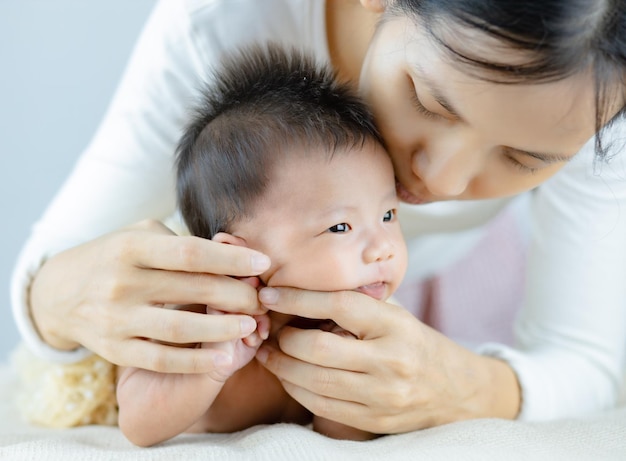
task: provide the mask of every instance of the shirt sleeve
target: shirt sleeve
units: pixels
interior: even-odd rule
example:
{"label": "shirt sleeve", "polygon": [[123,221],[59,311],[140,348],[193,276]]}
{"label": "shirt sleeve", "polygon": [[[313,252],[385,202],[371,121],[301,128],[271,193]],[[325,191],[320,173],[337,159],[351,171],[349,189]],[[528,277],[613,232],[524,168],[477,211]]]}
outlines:
{"label": "shirt sleeve", "polygon": [[531,236],[527,278],[527,290],[523,308],[515,326],[517,344],[512,348],[494,344],[484,345],[479,352],[503,359],[509,363],[517,374],[522,392],[522,405],[519,418],[523,420],[538,420],[574,416],[613,406],[619,396],[626,350],[626,159],[623,152],[626,130],[621,121],[606,131],[603,139],[610,147],[606,160],[595,159],[593,140],[560,172],[532,193],[531,206]]}
{"label": "shirt sleeve", "polygon": [[19,258],[13,275],[11,291],[13,313],[21,335],[31,350],[42,358],[54,361],[74,362],[90,354],[84,350],[64,352],[50,348],[40,338],[29,314],[28,294],[31,281],[45,260],[54,254],[143,219],[165,220],[176,211],[175,180],[173,156],[190,108],[204,83],[211,78],[211,70],[219,61],[224,52],[253,43],[275,42],[312,51],[322,61],[328,61],[324,19],[324,3],[314,0],[160,0],[152,12],[138,40],[112,102],[93,140],[82,155],[73,171],[42,217],[36,224]]}
{"label": "shirt sleeve", "polygon": [[29,315],[28,294],[30,284],[36,272],[47,258],[63,250],[143,219],[163,219],[172,214],[175,208],[173,155],[184,121],[186,109],[203,76],[201,60],[197,52],[184,2],[168,0],[159,2],[144,27],[116,93],[94,138],[79,160],[73,171],[34,228],[18,260],[13,276],[11,290],[13,314],[20,333],[29,348],[42,358],[57,361],[77,361],[89,354],[85,351],[61,352],[48,347],[40,338]]}

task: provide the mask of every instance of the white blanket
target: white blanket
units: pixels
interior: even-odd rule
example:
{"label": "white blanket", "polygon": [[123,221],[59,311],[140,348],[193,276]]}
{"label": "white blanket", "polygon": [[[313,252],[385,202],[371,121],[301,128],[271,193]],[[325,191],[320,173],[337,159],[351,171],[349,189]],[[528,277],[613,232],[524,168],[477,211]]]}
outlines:
{"label": "white blanket", "polygon": [[259,426],[234,434],[182,435],[166,443],[150,448],[138,448],[129,443],[117,428],[94,426],[57,430],[34,427],[21,421],[12,402],[17,380],[7,365],[0,367],[0,459],[13,461],[26,460],[61,460],[65,461],[106,460],[253,460],[257,461],[344,460],[470,460],[490,461],[513,460],[626,460],[626,407],[584,419],[572,419],[543,423],[527,423],[490,419],[462,422],[407,434],[389,436],[367,442],[340,441],[329,439],[306,428],[294,425]]}

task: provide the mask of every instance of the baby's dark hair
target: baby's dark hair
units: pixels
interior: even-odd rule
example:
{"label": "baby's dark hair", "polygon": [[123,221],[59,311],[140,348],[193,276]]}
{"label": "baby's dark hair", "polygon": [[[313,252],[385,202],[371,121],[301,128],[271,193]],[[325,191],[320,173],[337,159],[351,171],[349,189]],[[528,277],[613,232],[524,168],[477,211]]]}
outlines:
{"label": "baby's dark hair", "polygon": [[[473,72],[484,80],[508,84],[557,81],[578,73],[590,71],[595,83],[596,121],[596,152],[599,158],[604,158],[606,150],[602,143],[601,128],[626,113],[624,104],[611,121],[607,118],[608,107],[615,98],[624,98],[626,91],[626,2],[622,0],[528,0],[522,1],[500,0],[394,0],[389,2],[391,14],[408,15],[427,30],[433,40],[443,48],[464,71]],[[487,59],[477,40],[467,40],[458,34],[465,29],[482,31],[487,37],[494,38],[510,49],[521,51],[526,60],[496,61]],[[456,36],[456,41],[449,40]]]}
{"label": "baby's dark hair", "polygon": [[177,149],[177,197],[182,216],[190,232],[198,237],[211,238],[218,232],[229,232],[233,221],[253,216],[255,202],[261,197],[285,155],[297,155],[304,158],[322,153],[330,159],[337,150],[359,148],[369,141],[382,143],[369,111],[347,84],[339,83],[329,66],[320,65],[308,54],[294,50],[286,50],[275,44],[245,48],[236,54],[228,55],[213,76],[212,83],[207,86]]}

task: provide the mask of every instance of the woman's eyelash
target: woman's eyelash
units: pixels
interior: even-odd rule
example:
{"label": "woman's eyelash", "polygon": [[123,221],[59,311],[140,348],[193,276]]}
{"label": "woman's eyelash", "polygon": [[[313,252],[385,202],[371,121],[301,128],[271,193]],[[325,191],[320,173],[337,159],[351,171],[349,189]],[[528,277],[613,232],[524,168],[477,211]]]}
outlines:
{"label": "woman's eyelash", "polygon": [[[427,109],[421,102],[414,87],[411,92],[411,98],[413,105],[417,111],[419,113],[423,116],[428,119],[437,120],[442,118],[442,116]],[[511,156],[505,155],[506,160],[513,166],[521,172],[531,174],[535,174],[540,168],[536,168],[530,167],[521,163]]]}
{"label": "woman's eyelash", "polygon": [[540,169],[538,168],[533,168],[523,164],[518,161],[514,158],[510,156],[506,155],[505,157],[507,161],[517,169],[525,173],[534,174]]}
{"label": "woman's eyelash", "polygon": [[418,112],[425,117],[429,119],[437,119],[441,118],[441,116],[427,109],[421,102],[418,97],[416,92],[412,91],[411,99],[414,106]]}

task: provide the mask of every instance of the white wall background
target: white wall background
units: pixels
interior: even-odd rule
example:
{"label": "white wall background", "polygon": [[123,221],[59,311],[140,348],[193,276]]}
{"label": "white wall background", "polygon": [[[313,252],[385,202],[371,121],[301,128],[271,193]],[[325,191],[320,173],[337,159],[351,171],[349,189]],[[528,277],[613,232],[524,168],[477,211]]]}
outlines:
{"label": "white wall background", "polygon": [[43,212],[49,201],[70,171],[75,160],[94,132],[115,88],[136,38],[156,0],[0,0],[0,215],[3,219],[0,229],[0,362],[5,359],[19,338],[10,313],[9,282],[15,259],[33,224]]}

